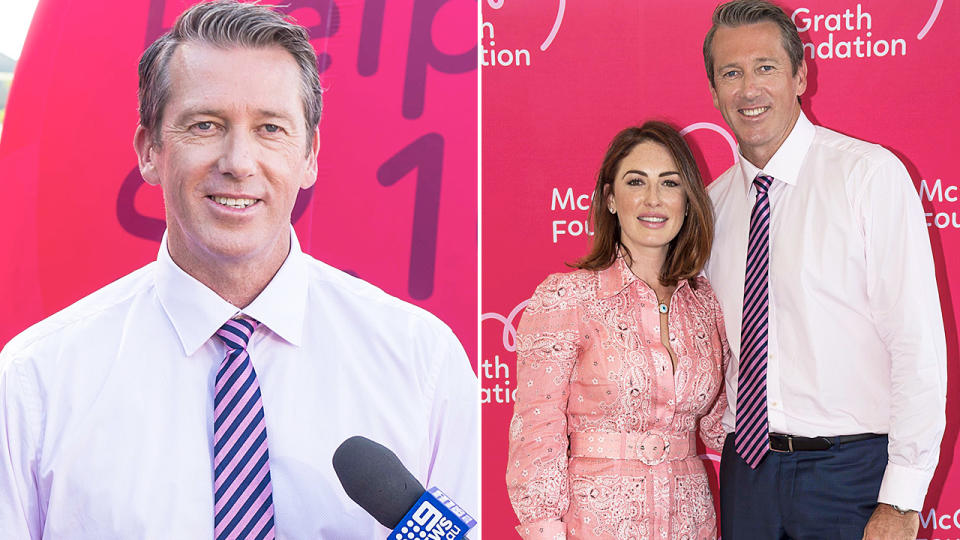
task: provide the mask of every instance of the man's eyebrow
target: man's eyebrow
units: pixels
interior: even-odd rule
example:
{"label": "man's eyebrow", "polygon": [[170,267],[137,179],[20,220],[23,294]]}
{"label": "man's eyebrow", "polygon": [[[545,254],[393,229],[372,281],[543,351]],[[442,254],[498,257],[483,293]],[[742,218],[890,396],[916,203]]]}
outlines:
{"label": "man's eyebrow", "polygon": [[[227,114],[224,110],[211,108],[197,108],[184,110],[177,118],[180,121],[197,116],[204,116],[223,117]],[[254,112],[260,117],[265,118],[271,118],[282,119],[292,121],[293,119],[292,115],[286,112],[269,109],[258,109]]]}
{"label": "man's eyebrow", "polygon": [[[752,63],[774,63],[778,64],[782,61],[780,59],[773,57],[758,57],[751,60]],[[716,66],[716,71],[721,71],[730,68],[740,68],[740,62],[731,62],[726,64]]]}
{"label": "man's eyebrow", "polygon": [[224,114],[222,110],[205,108],[197,108],[195,109],[186,109],[177,116],[177,120],[182,121],[195,116],[209,116],[220,117]]}
{"label": "man's eyebrow", "polygon": [[277,111],[268,109],[259,109],[256,111],[259,116],[269,118],[276,118],[291,121],[294,119],[289,113],[281,111]]}

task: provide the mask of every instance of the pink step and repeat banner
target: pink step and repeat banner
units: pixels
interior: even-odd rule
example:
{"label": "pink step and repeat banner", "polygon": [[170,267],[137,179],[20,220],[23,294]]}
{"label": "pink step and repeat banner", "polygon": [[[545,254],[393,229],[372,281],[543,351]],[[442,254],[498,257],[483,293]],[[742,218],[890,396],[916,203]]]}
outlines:
{"label": "pink step and repeat banner", "polygon": [[[452,327],[475,363],[477,346],[477,5],[475,0],[285,0],[283,10],[308,29],[317,53],[322,82],[327,91],[320,128],[319,179],[313,188],[301,193],[292,216],[303,250],[434,313]],[[0,217],[0,346],[31,324],[154,259],[164,227],[161,191],[142,182],[131,142],[137,122],[137,61],[145,46],[158,37],[193,0],[138,0],[130,2],[84,2],[69,0],[40,0],[14,77],[0,147],[0,181],[7,204]]]}
{"label": "pink step and repeat banner", "polygon": [[[521,311],[537,284],[550,273],[569,270],[564,264],[585,255],[592,232],[588,217],[590,196],[606,145],[621,128],[653,118],[669,121],[684,132],[706,179],[713,179],[735,162],[734,136],[712,105],[701,50],[716,0],[673,2],[598,0],[587,2],[559,0],[482,0],[481,54],[482,84],[482,306],[480,374],[483,388],[484,456],[483,505],[486,533],[491,538],[515,538],[516,519],[507,499],[504,481],[508,427],[516,384],[514,338]],[[960,461],[957,456],[960,421],[960,372],[955,305],[960,303],[960,261],[956,255],[960,245],[960,179],[955,172],[960,120],[956,55],[960,25],[960,3],[948,0],[868,0],[786,0],[785,6],[801,33],[811,78],[802,102],[805,113],[816,123],[888,147],[906,164],[926,209],[946,327],[949,362],[947,426],[939,466],[921,515],[921,538],[960,538]]]}

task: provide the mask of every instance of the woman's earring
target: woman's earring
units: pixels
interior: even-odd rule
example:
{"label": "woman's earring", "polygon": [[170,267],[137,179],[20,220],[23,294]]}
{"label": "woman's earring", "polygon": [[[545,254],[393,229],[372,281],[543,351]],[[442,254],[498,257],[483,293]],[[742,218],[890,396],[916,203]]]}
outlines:
{"label": "woman's earring", "polygon": [[608,207],[609,212],[612,214],[616,214],[616,212],[615,208],[611,206],[612,207]]}

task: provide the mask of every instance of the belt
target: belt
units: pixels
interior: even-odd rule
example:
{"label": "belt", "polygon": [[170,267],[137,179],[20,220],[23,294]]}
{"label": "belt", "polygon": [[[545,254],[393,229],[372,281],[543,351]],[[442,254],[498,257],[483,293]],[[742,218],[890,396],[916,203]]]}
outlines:
{"label": "belt", "polygon": [[638,460],[647,465],[654,465],[667,461],[674,461],[696,456],[696,432],[671,433],[650,430],[644,432],[628,433],[574,432],[570,433],[570,447],[571,457],[581,457]]}
{"label": "belt", "polygon": [[769,437],[770,449],[775,452],[813,451],[822,450],[827,450],[837,445],[877,438],[885,436],[884,434],[868,433],[849,435],[827,437],[823,436],[817,437],[804,437],[774,433],[770,433]]}

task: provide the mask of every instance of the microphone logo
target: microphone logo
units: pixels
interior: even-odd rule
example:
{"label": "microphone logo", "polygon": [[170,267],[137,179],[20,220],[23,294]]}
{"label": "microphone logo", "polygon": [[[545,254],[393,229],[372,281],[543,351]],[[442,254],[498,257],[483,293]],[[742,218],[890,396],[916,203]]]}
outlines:
{"label": "microphone logo", "polygon": [[392,540],[458,540],[464,538],[467,531],[475,525],[476,521],[438,489],[434,487],[424,493],[407,514],[393,530],[388,538]]}

